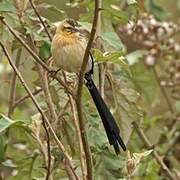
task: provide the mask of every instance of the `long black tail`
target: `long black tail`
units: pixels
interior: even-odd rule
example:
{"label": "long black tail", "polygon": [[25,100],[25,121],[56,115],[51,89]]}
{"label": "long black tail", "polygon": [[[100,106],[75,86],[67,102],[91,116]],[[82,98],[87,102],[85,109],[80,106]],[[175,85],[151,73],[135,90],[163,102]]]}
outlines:
{"label": "long black tail", "polygon": [[86,81],[86,85],[92,97],[98,111],[101,118],[107,135],[110,145],[114,145],[113,146],[117,155],[120,151],[119,147],[120,145],[125,152],[126,148],[126,147],[119,134],[120,134],[120,131],[112,115],[98,91],[97,88],[94,83],[90,73],[87,73],[85,76]]}

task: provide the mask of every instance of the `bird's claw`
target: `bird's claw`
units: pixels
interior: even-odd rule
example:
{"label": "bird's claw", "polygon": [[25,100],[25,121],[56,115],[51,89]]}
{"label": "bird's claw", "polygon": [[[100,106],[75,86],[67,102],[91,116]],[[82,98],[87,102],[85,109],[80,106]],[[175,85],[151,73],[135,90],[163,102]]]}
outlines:
{"label": "bird's claw", "polygon": [[49,77],[53,77],[54,78],[61,69],[57,69],[59,70],[53,70],[49,71],[48,75],[49,73]]}

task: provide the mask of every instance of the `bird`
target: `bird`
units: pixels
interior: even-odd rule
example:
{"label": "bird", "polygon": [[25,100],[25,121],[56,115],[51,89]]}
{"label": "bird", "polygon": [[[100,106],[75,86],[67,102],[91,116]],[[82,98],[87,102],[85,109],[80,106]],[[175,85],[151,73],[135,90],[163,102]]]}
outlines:
{"label": "bird", "polygon": [[[78,22],[71,18],[67,18],[60,23],[57,28],[54,37],[53,37],[51,49],[53,61],[56,67],[70,73],[74,73],[79,74],[80,70],[83,60],[88,40],[87,35],[83,31]],[[120,153],[120,146],[126,152],[126,146],[123,141],[120,135],[120,131],[118,126],[114,118],[106,104],[100,94],[94,82],[92,77],[93,73],[94,61],[92,53],[90,53],[87,65],[85,71],[84,80],[85,78],[85,84],[88,89],[91,96],[94,102],[100,116],[110,145],[112,145],[117,155]]]}

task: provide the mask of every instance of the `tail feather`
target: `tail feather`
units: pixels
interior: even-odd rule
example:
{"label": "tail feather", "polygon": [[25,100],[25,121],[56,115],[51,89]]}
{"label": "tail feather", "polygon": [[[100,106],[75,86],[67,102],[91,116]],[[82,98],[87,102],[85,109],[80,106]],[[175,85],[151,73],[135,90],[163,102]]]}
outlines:
{"label": "tail feather", "polygon": [[117,155],[120,153],[119,144],[118,146],[117,140],[113,145],[115,151]]}
{"label": "tail feather", "polygon": [[92,79],[90,74],[86,74],[85,77],[86,81],[87,79],[86,86],[87,86],[95,104],[101,118],[107,135],[110,145],[114,145],[113,146],[117,155],[120,151],[119,148],[120,145],[125,152],[126,148],[126,147],[119,134],[120,134],[120,131],[112,115],[98,91]]}

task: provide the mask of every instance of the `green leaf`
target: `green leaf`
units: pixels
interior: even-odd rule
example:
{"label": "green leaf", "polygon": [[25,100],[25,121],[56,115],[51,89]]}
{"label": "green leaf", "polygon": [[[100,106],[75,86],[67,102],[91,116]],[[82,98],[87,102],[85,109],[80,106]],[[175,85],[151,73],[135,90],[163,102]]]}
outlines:
{"label": "green leaf", "polygon": [[[96,128],[100,126],[99,125],[101,122],[98,115],[96,114],[98,113],[93,113],[92,115],[91,113],[88,119],[88,123],[89,122],[91,126],[96,127]],[[87,114],[89,112],[87,109]]]}
{"label": "green leaf", "polygon": [[41,3],[38,7],[40,8],[44,8],[55,12],[59,14],[60,15],[65,14],[65,11],[62,10],[57,8],[55,5],[53,5],[45,3]]}
{"label": "green leaf", "polygon": [[[109,46],[110,46],[115,50],[119,50],[123,51],[125,49],[118,35],[114,32],[104,32],[106,33],[102,33],[102,37],[104,41],[107,41],[105,42],[109,44]],[[107,44],[102,44],[105,45]]]}
{"label": "green leaf", "polygon": [[[151,69],[147,70],[146,67],[144,67],[143,63],[140,62],[133,65],[133,68],[131,68],[132,76],[134,82],[138,90],[142,95],[142,98],[144,98],[145,102],[146,105],[150,105],[157,97],[158,96],[157,89],[158,88],[157,85],[156,81],[154,77],[153,71]],[[154,93],[155,92],[157,93]]]}
{"label": "green leaf", "polygon": [[0,137],[0,162],[2,162],[5,158],[5,154],[8,141],[6,137],[5,136],[1,134]]}
{"label": "green leaf", "polygon": [[[94,49],[94,53],[96,62],[109,62],[107,61],[112,62],[118,63],[119,60],[120,62],[120,58],[123,57],[123,53],[121,51],[111,52],[107,52],[103,53],[99,50],[98,49]],[[124,64],[127,64],[125,61]]]}
{"label": "green leaf", "polygon": [[12,2],[7,0],[2,0],[4,1],[0,2],[0,12],[10,12],[15,13],[16,12],[16,8],[13,6]]}
{"label": "green leaf", "polygon": [[129,19],[128,17],[128,13],[125,11],[123,11],[116,6],[114,5],[109,6],[111,7],[107,7],[107,9],[105,9],[108,14],[110,14],[111,18],[115,20],[115,19],[122,22],[123,23],[127,23]]}
{"label": "green leaf", "polygon": [[22,123],[20,124],[25,123],[21,120],[12,120],[6,116],[0,113],[0,133],[1,133],[8,128],[14,124],[18,123]]}
{"label": "green leaf", "polygon": [[128,63],[127,64],[123,55],[124,53],[122,51],[108,52],[103,53],[99,50],[98,49],[94,49],[94,51],[95,61],[99,63],[106,62],[108,62],[115,63],[119,65],[123,68],[129,72],[130,72],[129,66]]}
{"label": "green leaf", "polygon": [[146,51],[142,50],[137,50],[135,51],[130,53],[126,55],[126,58],[129,64],[129,65],[133,65],[138,62],[139,62],[139,61],[144,55]]}
{"label": "green leaf", "polygon": [[3,165],[7,167],[13,168],[17,167],[16,164],[14,164],[12,160],[9,159],[1,163],[3,164]]}
{"label": "green leaf", "polygon": [[50,57],[51,53],[51,44],[49,42],[45,41],[43,41],[43,43],[41,47],[40,46],[39,55],[42,59],[48,59]]}
{"label": "green leaf", "polygon": [[112,74],[111,85],[107,80],[105,86],[106,99],[108,106],[110,106],[112,110],[114,118],[115,118],[117,123],[119,123],[119,126],[121,130],[121,134],[123,139],[125,143],[127,143],[129,139],[132,132],[132,122],[136,120],[139,121],[142,117],[142,113],[140,108],[138,105],[139,94],[135,89],[135,87],[131,79],[131,77],[129,73],[124,69],[117,65],[116,65],[112,71],[111,72]]}
{"label": "green leaf", "polygon": [[130,5],[137,4],[137,1],[135,0],[127,0],[127,4]]}
{"label": "green leaf", "polygon": [[144,152],[140,153],[133,153],[132,155],[135,160],[139,163],[141,159],[149,155],[153,152],[153,149],[149,150],[148,150]]}
{"label": "green leaf", "polygon": [[124,158],[120,156],[116,156],[112,150],[112,153],[109,149],[105,149],[104,151],[99,154],[99,155],[95,157],[96,161],[95,168],[95,176],[97,180],[107,179],[116,180],[122,177],[123,176],[121,172],[121,171],[125,164],[125,160]]}
{"label": "green leaf", "polygon": [[88,139],[90,143],[91,146],[95,148],[97,148],[99,147],[101,150],[103,146],[104,147],[108,142],[107,138],[104,131],[100,131],[95,129],[96,128],[90,128],[88,131]]}
{"label": "green leaf", "polygon": [[169,14],[160,6],[156,3],[157,2],[153,0],[149,0],[148,3],[148,7],[147,7],[150,13],[151,13],[157,18],[155,19],[162,20],[168,17]]}

